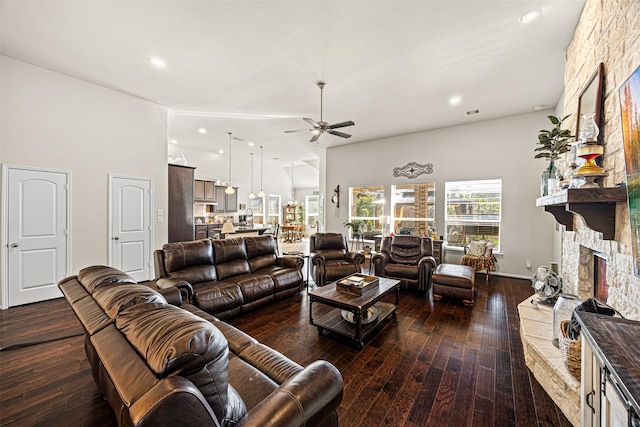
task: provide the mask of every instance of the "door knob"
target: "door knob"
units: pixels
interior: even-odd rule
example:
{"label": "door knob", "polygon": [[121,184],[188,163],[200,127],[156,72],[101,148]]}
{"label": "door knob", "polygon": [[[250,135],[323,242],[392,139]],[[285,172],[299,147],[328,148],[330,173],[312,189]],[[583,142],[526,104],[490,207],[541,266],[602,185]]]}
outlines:
{"label": "door knob", "polygon": [[9,245],[11,246],[9,247],[13,248],[17,248],[19,246],[18,243],[13,243]]}
{"label": "door knob", "polygon": [[113,240],[117,240],[115,241],[119,240],[119,237],[115,236],[117,237],[113,237]]}

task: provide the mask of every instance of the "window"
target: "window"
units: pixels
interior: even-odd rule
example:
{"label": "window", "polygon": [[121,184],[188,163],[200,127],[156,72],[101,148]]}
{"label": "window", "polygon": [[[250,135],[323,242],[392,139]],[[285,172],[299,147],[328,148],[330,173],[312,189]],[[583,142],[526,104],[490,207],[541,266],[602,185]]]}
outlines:
{"label": "window", "polygon": [[260,197],[255,198],[250,200],[250,207],[253,213],[253,224],[264,224],[264,199]]}
{"label": "window", "polygon": [[351,187],[349,193],[350,211],[349,222],[362,221],[364,226],[360,231],[376,231],[381,234],[382,225],[380,222],[380,216],[384,214],[384,186],[370,186],[366,187]]}
{"label": "window", "polygon": [[306,220],[306,224],[311,227],[315,227],[315,226],[318,221],[319,205],[319,196],[315,195],[310,196],[305,197]]}
{"label": "window", "polygon": [[268,224],[279,224],[282,222],[281,217],[281,195],[269,195],[268,216]]}
{"label": "window", "polygon": [[448,246],[456,246],[463,247],[473,240],[484,240],[494,244],[494,251],[499,251],[499,240],[501,216],[501,193],[502,179],[497,179],[487,180],[445,182],[446,201],[445,218],[445,224]]}
{"label": "window", "polygon": [[392,226],[391,231],[398,234],[431,235],[435,229],[435,183],[432,182],[428,183],[403,184],[392,186],[392,198],[391,202],[392,214]]}

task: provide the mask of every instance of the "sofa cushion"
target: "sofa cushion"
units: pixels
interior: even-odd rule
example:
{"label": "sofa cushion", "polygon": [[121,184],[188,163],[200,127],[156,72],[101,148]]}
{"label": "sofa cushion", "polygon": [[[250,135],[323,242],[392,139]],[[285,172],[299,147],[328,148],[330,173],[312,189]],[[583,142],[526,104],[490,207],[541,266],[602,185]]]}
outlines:
{"label": "sofa cushion", "polygon": [[254,274],[258,274],[267,275],[271,277],[274,283],[275,294],[285,290],[290,289],[299,288],[303,280],[301,271],[295,268],[278,266],[278,264],[270,267],[261,269],[254,272]]}
{"label": "sofa cushion", "polygon": [[94,292],[93,297],[95,300],[105,312],[109,318],[114,319],[120,311],[126,308],[140,303],[149,302],[154,302],[168,304],[163,295],[152,289],[146,286],[138,284],[125,284],[117,286],[99,288]]}
{"label": "sofa cushion", "polygon": [[277,257],[276,252],[275,241],[272,236],[259,236],[255,237],[244,237],[249,265],[252,272],[275,265]]}
{"label": "sofa cushion", "polygon": [[217,282],[207,282],[201,283],[194,287],[193,301],[196,306],[209,313],[220,314],[231,310],[238,309],[244,302],[242,293],[237,283],[233,282],[215,281]]}
{"label": "sofa cushion", "polygon": [[[220,420],[228,416],[229,393],[228,370],[229,351],[227,341],[222,333],[211,323],[185,310],[169,305],[146,303],[136,305],[121,311],[116,320],[116,326],[127,338],[130,343],[146,361],[148,366],[161,378],[175,374],[181,375],[191,380],[202,393]],[[230,400],[234,407],[239,403],[235,397]]]}
{"label": "sofa cushion", "polygon": [[266,298],[273,298],[275,286],[272,278],[266,275],[252,274],[235,277],[233,279],[239,286],[243,296],[244,304],[251,303]]}
{"label": "sofa cushion", "polygon": [[192,266],[207,265],[213,265],[213,250],[211,240],[207,239],[192,241],[168,243],[163,246],[165,270],[170,274],[178,270],[183,270],[188,267]]}
{"label": "sofa cushion", "polygon": [[78,274],[78,280],[91,295],[98,287],[111,285],[121,283],[137,283],[131,276],[115,268],[104,266],[92,266],[81,269]]}
{"label": "sofa cushion", "polygon": [[250,272],[246,248],[242,238],[232,238],[234,239],[215,240],[213,243],[214,254],[218,280],[223,280],[230,277],[242,274],[249,274]]}
{"label": "sofa cushion", "polygon": [[418,279],[419,275],[419,269],[415,265],[405,264],[387,264],[385,267],[385,277],[401,278],[412,279]]}
{"label": "sofa cushion", "polygon": [[213,281],[217,280],[217,271],[214,265],[205,264],[203,265],[195,265],[187,267],[181,270],[177,270],[169,274],[168,277],[185,281],[193,285],[205,282]]}

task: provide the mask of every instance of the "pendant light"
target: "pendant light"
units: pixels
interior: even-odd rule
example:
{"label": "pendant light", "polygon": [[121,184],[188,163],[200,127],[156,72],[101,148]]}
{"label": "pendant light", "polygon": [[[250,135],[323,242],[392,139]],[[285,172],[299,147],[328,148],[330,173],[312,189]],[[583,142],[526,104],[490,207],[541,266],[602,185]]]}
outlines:
{"label": "pendant light", "polygon": [[251,191],[249,195],[249,199],[255,199],[256,195],[254,194],[253,187],[253,154],[252,152],[250,153],[251,157]]}
{"label": "pendant light", "polygon": [[232,133],[228,131],[229,137],[229,159],[228,180],[228,184],[225,190],[226,195],[227,194],[234,194],[235,190],[234,189],[231,185],[231,151]]}
{"label": "pendant light", "polygon": [[260,146],[261,154],[261,162],[260,181],[260,190],[258,193],[258,197],[263,198],[265,197],[265,194],[263,190],[263,146]]}

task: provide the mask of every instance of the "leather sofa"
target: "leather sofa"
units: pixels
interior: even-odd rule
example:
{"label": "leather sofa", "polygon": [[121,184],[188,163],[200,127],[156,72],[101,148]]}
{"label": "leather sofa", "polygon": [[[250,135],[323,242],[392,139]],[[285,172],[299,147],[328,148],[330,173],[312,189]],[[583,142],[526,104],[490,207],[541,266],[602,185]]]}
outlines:
{"label": "leather sofa", "polygon": [[425,292],[429,292],[431,288],[431,281],[432,273],[438,264],[433,256],[433,243],[431,238],[425,237],[405,235],[387,236],[382,239],[380,251],[372,256],[372,264],[375,275],[401,280],[400,288]]}
{"label": "leather sofa", "polygon": [[206,239],[193,241],[169,243],[154,252],[156,279],[159,288],[169,288],[174,287],[186,289],[186,293],[191,295],[190,303],[221,319],[228,319],[239,315],[301,291],[303,283],[302,269],[305,261],[299,257],[278,257],[273,235],[225,239]]}
{"label": "leather sofa", "polygon": [[[113,410],[118,426],[337,426],[337,410],[342,398],[343,382],[339,371],[327,361],[316,361],[304,368],[234,327],[186,302],[179,306],[169,304],[163,294],[152,288],[153,282],[137,283],[128,275],[111,267],[93,266],[81,270],[77,275],[62,280],[58,285],[85,330],[85,349],[96,385]],[[164,290],[174,302],[180,303],[181,293],[176,287]]]}
{"label": "leather sofa", "polygon": [[349,251],[346,238],[343,234],[337,233],[316,233],[310,236],[309,256],[314,268],[313,275],[316,285],[321,287],[331,282],[354,273],[360,273],[365,259],[363,254]]}

